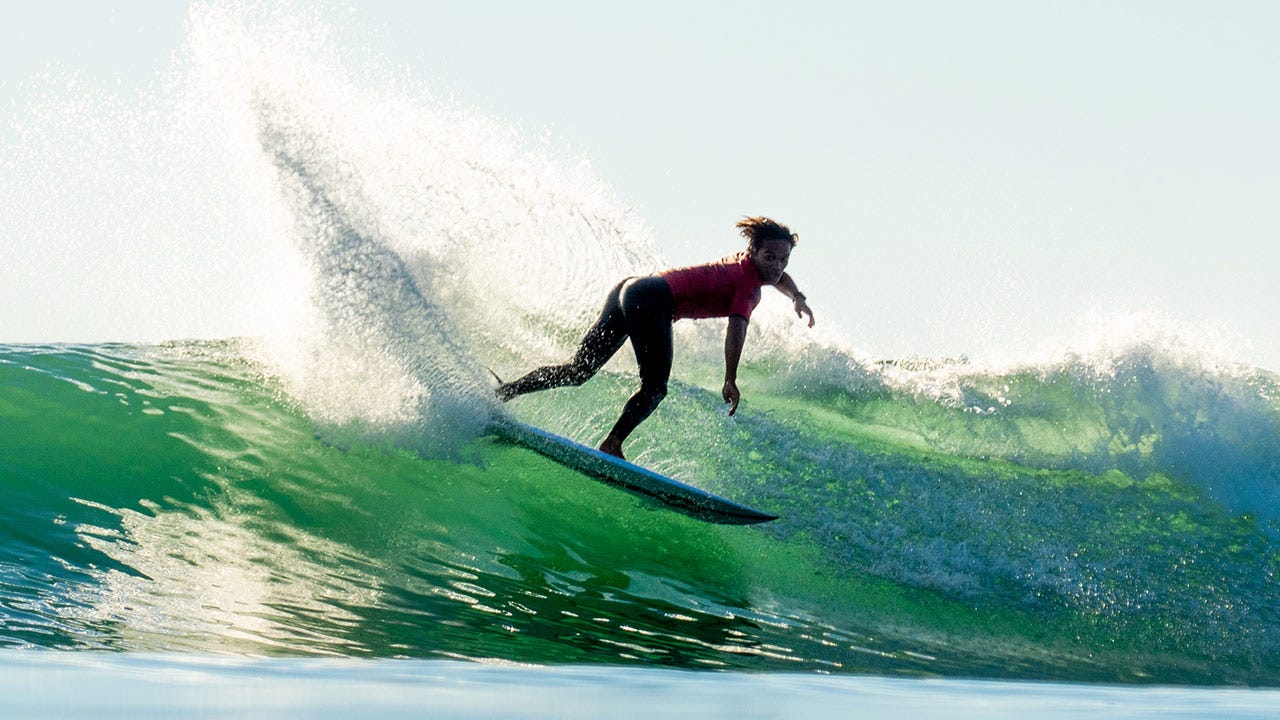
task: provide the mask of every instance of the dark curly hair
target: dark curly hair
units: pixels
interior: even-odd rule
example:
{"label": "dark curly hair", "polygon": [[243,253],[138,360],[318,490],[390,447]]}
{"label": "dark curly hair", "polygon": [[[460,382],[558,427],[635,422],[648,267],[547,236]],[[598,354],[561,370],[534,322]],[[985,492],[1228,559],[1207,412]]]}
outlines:
{"label": "dark curly hair", "polygon": [[748,241],[748,250],[754,250],[761,246],[764,242],[772,240],[781,240],[789,242],[794,249],[798,241],[798,234],[791,232],[788,227],[764,216],[746,217],[734,225]]}

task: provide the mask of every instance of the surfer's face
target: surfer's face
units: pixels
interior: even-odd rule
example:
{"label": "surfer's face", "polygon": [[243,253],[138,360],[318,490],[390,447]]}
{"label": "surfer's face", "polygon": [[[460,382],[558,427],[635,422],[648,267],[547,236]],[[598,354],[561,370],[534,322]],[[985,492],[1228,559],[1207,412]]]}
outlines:
{"label": "surfer's face", "polygon": [[778,282],[788,263],[792,248],[791,242],[784,240],[766,240],[749,252],[750,256],[763,283],[771,285]]}

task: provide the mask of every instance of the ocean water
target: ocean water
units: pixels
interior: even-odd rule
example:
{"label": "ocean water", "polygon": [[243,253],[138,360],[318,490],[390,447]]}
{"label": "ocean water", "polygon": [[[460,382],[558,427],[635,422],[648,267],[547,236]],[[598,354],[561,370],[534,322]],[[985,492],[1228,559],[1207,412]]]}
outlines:
{"label": "ocean water", "polygon": [[[302,5],[193,4],[187,42],[169,73],[143,95],[121,99],[55,84],[24,110],[9,137],[1,187],[9,235],[97,249],[115,270],[83,281],[136,292],[140,319],[108,320],[107,331],[168,337],[149,342],[55,342],[63,321],[51,317],[48,341],[0,345],[0,663],[5,664],[7,716],[145,714],[339,714],[354,702],[395,717],[432,705],[443,716],[573,716],[663,714],[681,716],[828,716],[859,706],[870,716],[1003,716],[1112,713],[1115,717],[1264,717],[1280,678],[1280,378],[1161,328],[1000,365],[959,359],[867,358],[840,337],[799,331],[784,307],[766,302],[752,321],[738,416],[726,417],[718,396],[722,325],[681,322],[672,392],[628,449],[641,464],[782,517],[764,526],[724,527],[699,522],[578,475],[486,431],[498,411],[594,444],[633,388],[634,368],[625,352],[591,383],[496,405],[486,366],[505,376],[566,356],[616,279],[665,266],[644,223],[587,165],[500,122],[443,100],[336,43],[333,31]],[[190,260],[220,282],[173,271]],[[50,253],[12,261],[76,264]],[[217,333],[249,318],[255,333]],[[182,340],[193,326],[213,339]]]}
{"label": "ocean water", "polygon": [[[594,481],[478,430],[465,441],[458,423],[445,423],[454,445],[441,450],[431,418],[411,419],[385,433],[317,422],[241,341],[155,345],[7,346],[0,353],[5,533],[0,564],[5,647],[67,650],[432,658],[771,671],[1191,684],[1274,684],[1278,678],[1274,476],[1277,466],[1275,378],[1263,374],[1237,379],[1153,367],[1149,359],[1112,377],[1080,376],[1076,367],[957,379],[971,406],[885,387],[855,392],[835,386],[759,392],[739,418],[727,419],[710,389],[682,381],[633,444],[638,461],[783,517],[748,529],[705,524]],[[543,426],[585,438],[627,393],[630,378],[619,372],[585,386],[521,399],[512,410]],[[743,381],[755,388],[808,372],[770,368]]]}

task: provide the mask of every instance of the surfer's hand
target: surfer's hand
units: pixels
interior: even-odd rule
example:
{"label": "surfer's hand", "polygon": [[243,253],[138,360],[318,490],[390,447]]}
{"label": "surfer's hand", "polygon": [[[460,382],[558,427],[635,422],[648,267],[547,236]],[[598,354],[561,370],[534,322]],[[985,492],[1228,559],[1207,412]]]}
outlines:
{"label": "surfer's hand", "polygon": [[730,416],[734,415],[739,404],[740,400],[740,393],[735,382],[731,380],[727,380],[724,385],[722,392],[722,396],[725,402],[731,404],[729,412]]}
{"label": "surfer's hand", "polygon": [[803,319],[804,315],[808,314],[808,327],[813,328],[815,321],[814,316],[812,311],[807,304],[804,297],[802,296],[794,299],[794,308],[798,318]]}

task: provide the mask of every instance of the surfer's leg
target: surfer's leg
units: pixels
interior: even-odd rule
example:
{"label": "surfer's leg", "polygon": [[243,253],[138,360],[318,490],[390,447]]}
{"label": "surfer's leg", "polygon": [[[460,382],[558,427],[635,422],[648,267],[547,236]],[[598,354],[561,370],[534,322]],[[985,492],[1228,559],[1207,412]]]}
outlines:
{"label": "surfer's leg", "polygon": [[631,340],[638,364],[641,383],[640,389],[628,400],[619,419],[600,447],[602,451],[622,457],[622,444],[635,428],[649,416],[665,397],[673,359],[673,303],[669,287],[662,278],[652,277],[635,281],[622,289],[622,302],[627,332]]}
{"label": "surfer's leg", "polygon": [[598,320],[586,333],[573,357],[567,363],[541,367],[512,382],[501,384],[496,391],[499,398],[504,402],[519,395],[569,385],[580,385],[593,376],[620,348],[627,338],[625,320],[619,298],[624,281],[611,290]]}

